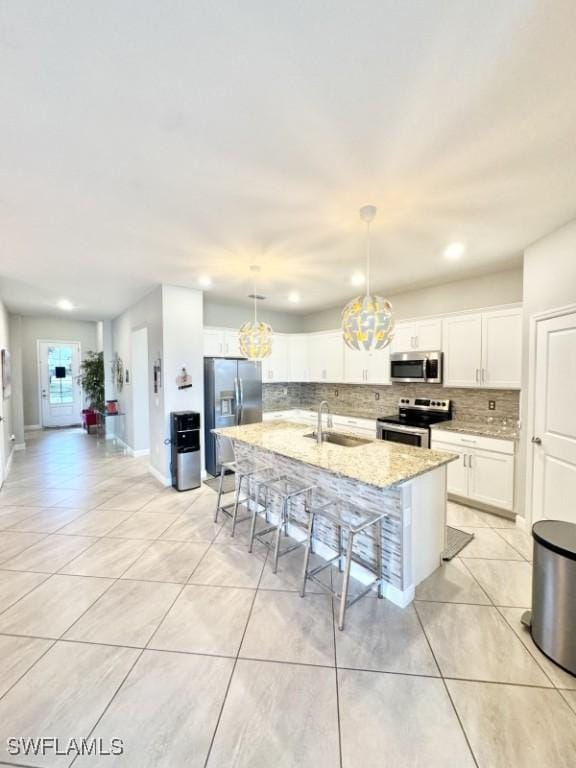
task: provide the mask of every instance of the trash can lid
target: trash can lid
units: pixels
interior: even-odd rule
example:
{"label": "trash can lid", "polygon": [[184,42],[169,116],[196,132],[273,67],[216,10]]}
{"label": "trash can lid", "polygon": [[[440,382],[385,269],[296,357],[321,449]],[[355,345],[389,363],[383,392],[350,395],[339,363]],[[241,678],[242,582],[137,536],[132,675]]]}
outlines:
{"label": "trash can lid", "polygon": [[557,520],[543,520],[535,523],[532,528],[532,533],[533,537],[538,543],[551,550],[561,555],[576,561],[576,524]]}

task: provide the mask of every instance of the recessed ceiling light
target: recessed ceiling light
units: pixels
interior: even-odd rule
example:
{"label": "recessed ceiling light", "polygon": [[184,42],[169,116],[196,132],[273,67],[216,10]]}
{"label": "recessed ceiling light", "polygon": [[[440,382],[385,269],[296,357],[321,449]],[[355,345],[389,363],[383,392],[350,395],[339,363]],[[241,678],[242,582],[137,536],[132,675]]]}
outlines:
{"label": "recessed ceiling light", "polygon": [[202,275],[198,278],[198,282],[201,287],[206,288],[210,288],[212,285],[212,280],[210,276],[208,275]]}
{"label": "recessed ceiling light", "polygon": [[288,298],[289,302],[294,303],[298,303],[300,300],[300,294],[296,291],[291,291],[288,296]]}
{"label": "recessed ceiling light", "polygon": [[449,259],[457,259],[463,256],[466,250],[466,245],[462,242],[455,241],[457,242],[450,243],[445,249],[444,252],[444,256]]}
{"label": "recessed ceiling light", "polygon": [[58,306],[61,310],[66,311],[72,311],[74,308],[74,304],[73,306],[72,302],[67,299],[63,299],[58,302]]}
{"label": "recessed ceiling light", "polygon": [[364,284],[365,280],[365,277],[363,273],[357,271],[352,274],[350,280],[352,285],[356,286],[360,286]]}

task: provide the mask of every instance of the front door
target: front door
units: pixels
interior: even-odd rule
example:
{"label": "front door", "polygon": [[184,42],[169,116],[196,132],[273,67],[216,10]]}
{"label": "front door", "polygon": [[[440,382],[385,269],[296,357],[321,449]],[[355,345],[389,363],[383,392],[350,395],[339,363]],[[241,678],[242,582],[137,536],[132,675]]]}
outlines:
{"label": "front door", "polygon": [[576,313],[569,314],[544,320],[537,323],[534,405],[534,427],[531,446],[533,450],[533,521],[544,518],[576,522]]}
{"label": "front door", "polygon": [[39,378],[41,395],[41,415],[43,427],[63,427],[81,424],[82,396],[82,390],[78,380],[80,360],[80,344],[76,342],[39,342],[38,349]]}

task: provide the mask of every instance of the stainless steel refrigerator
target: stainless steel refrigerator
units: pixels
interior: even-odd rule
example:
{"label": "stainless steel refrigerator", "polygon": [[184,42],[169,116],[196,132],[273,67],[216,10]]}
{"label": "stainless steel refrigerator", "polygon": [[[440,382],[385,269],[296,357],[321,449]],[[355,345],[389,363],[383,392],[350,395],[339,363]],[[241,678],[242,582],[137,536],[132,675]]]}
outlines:
{"label": "stainless steel refrigerator", "polygon": [[[214,428],[253,423],[262,421],[262,383],[261,362],[241,359],[221,358],[204,358],[204,388],[205,410],[204,416],[205,432],[205,453],[206,469],[209,474],[218,475],[220,470],[216,447],[216,439],[210,430]],[[224,460],[233,458],[231,453],[229,457],[223,456]]]}

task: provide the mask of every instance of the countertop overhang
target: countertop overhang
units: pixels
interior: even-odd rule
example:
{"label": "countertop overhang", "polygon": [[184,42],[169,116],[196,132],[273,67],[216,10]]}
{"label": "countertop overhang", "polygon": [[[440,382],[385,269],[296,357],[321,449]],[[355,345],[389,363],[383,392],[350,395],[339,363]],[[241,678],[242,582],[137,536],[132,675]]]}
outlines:
{"label": "countertop overhang", "polygon": [[326,471],[333,474],[351,479],[367,485],[383,489],[398,485],[458,459],[458,455],[447,452],[413,447],[380,440],[373,440],[366,444],[353,447],[345,447],[327,443],[317,444],[315,440],[306,437],[312,430],[310,425],[284,421],[277,421],[214,429],[214,433],[252,446]]}

